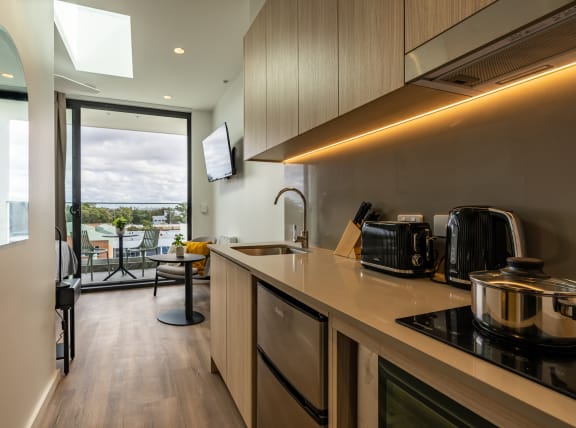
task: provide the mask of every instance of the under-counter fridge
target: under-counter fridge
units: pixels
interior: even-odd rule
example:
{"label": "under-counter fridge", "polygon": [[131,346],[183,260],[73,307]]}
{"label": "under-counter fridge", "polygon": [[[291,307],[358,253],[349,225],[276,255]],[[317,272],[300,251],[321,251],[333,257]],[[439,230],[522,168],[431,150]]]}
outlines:
{"label": "under-counter fridge", "polygon": [[328,425],[327,391],[327,317],[275,288],[262,282],[258,282],[257,293],[257,428],[314,428]]}

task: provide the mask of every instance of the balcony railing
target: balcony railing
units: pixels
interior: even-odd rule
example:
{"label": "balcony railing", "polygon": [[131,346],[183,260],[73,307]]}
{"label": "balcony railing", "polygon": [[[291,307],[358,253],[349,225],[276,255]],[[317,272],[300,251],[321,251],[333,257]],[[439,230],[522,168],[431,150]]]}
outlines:
{"label": "balcony railing", "polygon": [[[176,234],[180,233],[187,237],[186,212],[186,205],[166,202],[152,203],[132,203],[87,202],[82,204],[82,230],[87,232],[89,240],[94,247],[108,250],[96,255],[89,256],[83,252],[81,259],[83,284],[95,283],[101,283],[108,274],[108,258],[112,271],[119,265],[119,239],[115,237],[116,229],[112,224],[113,219],[119,216],[127,218],[129,222],[123,239],[123,265],[136,277],[138,281],[142,281],[142,267],[144,271],[144,280],[154,279],[156,263],[146,259],[142,262],[140,248],[146,229],[159,229],[159,237],[157,247],[146,250],[145,255],[157,253],[166,254]],[[135,281],[131,276],[118,273],[105,282],[113,283]],[[92,257],[91,268],[88,262],[88,257]],[[72,229],[72,224],[68,225],[69,234]]]}

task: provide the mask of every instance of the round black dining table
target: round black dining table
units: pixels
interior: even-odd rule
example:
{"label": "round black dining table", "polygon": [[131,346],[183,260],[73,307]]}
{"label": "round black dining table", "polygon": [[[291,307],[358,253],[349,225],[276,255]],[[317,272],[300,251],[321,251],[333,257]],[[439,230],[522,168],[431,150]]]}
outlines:
{"label": "round black dining table", "polygon": [[185,305],[184,309],[174,309],[161,312],[157,317],[160,322],[171,325],[176,325],[180,326],[201,323],[205,319],[202,314],[193,310],[193,298],[192,263],[198,261],[205,259],[205,256],[197,254],[185,253],[184,256],[176,256],[176,254],[167,254],[151,255],[145,256],[150,260],[162,263],[182,263],[185,267]]}

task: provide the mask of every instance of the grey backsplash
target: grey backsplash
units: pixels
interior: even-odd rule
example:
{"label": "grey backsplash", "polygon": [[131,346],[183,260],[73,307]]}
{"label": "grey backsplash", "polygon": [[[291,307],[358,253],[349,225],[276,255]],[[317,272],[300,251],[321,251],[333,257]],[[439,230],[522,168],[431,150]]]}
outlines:
{"label": "grey backsplash", "polygon": [[[370,201],[384,213],[384,219],[395,219],[398,213],[422,213],[430,224],[434,214],[448,213],[451,208],[460,205],[486,205],[513,210],[521,219],[525,231],[527,255],[544,259],[547,273],[576,279],[576,97],[575,72],[571,71],[543,82],[532,83],[497,94],[388,130],[372,141],[358,142],[344,149],[335,149],[310,159],[304,164],[287,164],[285,170],[285,184],[303,189],[309,200],[309,223],[311,245],[334,249],[348,220],[353,216],[361,201]],[[301,203],[296,199],[286,199],[286,224],[302,223]]]}

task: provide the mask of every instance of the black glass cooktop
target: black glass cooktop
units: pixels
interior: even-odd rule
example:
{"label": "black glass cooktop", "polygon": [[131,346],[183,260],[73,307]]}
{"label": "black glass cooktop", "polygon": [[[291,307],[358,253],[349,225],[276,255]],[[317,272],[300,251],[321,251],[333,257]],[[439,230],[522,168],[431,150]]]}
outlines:
{"label": "black glass cooktop", "polygon": [[576,348],[551,349],[515,343],[495,337],[482,331],[474,325],[473,318],[470,306],[446,310],[402,318],[395,320],[401,324],[492,363],[568,396],[576,399]]}

